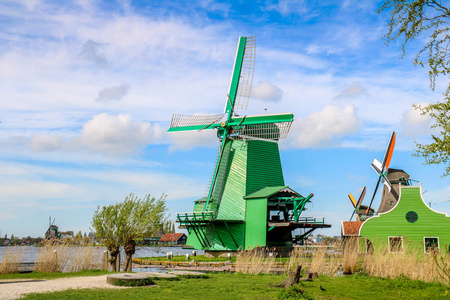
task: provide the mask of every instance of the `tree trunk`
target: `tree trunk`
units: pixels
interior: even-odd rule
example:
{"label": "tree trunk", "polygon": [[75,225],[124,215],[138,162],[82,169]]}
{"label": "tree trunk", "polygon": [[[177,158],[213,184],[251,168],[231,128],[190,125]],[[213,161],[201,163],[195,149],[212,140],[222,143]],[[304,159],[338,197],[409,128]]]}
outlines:
{"label": "tree trunk", "polygon": [[303,266],[299,265],[297,266],[296,266],[295,270],[289,272],[288,277],[280,284],[285,286],[283,287],[286,288],[287,288],[295,284],[298,284],[299,280],[301,276],[301,271],[302,267]]}
{"label": "tree trunk", "polygon": [[117,270],[117,259],[119,252],[119,247],[113,246],[109,247],[108,246],[108,250],[110,251],[110,257],[109,261],[111,269],[113,272],[120,271],[120,264],[119,266],[119,270]]}
{"label": "tree trunk", "polygon": [[132,256],[135,252],[136,243],[135,240],[131,240],[127,242],[127,243],[124,247],[125,252],[126,256],[123,268],[125,272],[131,272],[132,270]]}

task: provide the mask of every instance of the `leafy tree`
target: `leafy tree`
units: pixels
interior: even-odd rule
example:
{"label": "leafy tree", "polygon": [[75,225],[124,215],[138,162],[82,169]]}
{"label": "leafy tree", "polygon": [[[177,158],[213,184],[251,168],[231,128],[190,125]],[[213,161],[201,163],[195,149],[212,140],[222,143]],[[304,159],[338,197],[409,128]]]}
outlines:
{"label": "leafy tree", "polygon": [[[449,26],[450,16],[450,9],[439,0],[386,0],[378,12],[390,12],[390,19],[388,24],[387,44],[399,38],[402,42],[403,58],[406,52],[405,46],[417,38],[427,36],[428,40],[415,56],[413,61],[414,65],[426,68],[430,79],[430,86],[434,91],[436,79],[440,75],[446,76],[450,75],[450,30]],[[422,115],[429,115],[433,121],[431,127],[439,133],[432,135],[432,142],[428,144],[421,144],[416,142],[416,149],[412,155],[426,158],[424,164],[445,164],[446,168],[443,176],[450,175],[450,82],[443,94],[444,100],[423,106],[414,105],[415,108],[420,110]]]}
{"label": "leafy tree", "polygon": [[131,194],[121,203],[121,207],[119,215],[119,235],[125,251],[126,256],[123,269],[126,271],[131,271],[132,256],[135,252],[136,241],[141,241],[144,237],[144,233],[149,233],[152,235],[157,231],[162,229],[162,227],[167,222],[165,213],[167,210],[165,203],[166,196],[164,195],[159,199],[146,195],[142,200],[133,194]]}
{"label": "leafy tree", "polygon": [[166,196],[163,194],[159,200],[147,194],[142,200],[133,194],[129,194],[124,201],[112,205],[100,207],[96,210],[91,224],[93,229],[96,233],[98,239],[104,243],[110,252],[111,257],[110,261],[113,271],[119,271],[116,267],[120,244],[124,246],[126,256],[123,271],[131,271],[132,256],[135,252],[136,241],[143,240],[145,232],[153,234],[162,228],[167,219],[165,213],[167,210],[165,203]]}
{"label": "leafy tree", "polygon": [[117,204],[102,207],[102,209],[99,205],[97,209],[94,213],[93,219],[91,224],[92,228],[96,233],[98,240],[104,243],[110,253],[110,257],[109,261],[112,271],[121,271],[117,268],[118,264],[117,259],[119,252],[120,242],[118,232],[118,222],[119,216],[120,206],[117,202]]}

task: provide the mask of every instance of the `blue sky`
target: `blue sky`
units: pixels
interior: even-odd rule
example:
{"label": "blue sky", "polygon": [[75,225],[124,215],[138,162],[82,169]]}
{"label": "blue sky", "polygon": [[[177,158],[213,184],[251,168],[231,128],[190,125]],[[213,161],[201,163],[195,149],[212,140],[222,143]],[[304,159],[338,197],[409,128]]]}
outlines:
{"label": "blue sky", "polygon": [[2,0],[0,4],[0,185],[0,228],[3,235],[34,236],[44,235],[50,215],[61,229],[88,232],[93,213],[97,206],[122,201],[131,191],[141,197],[148,193],[158,197],[165,192],[171,215],[192,210],[192,202],[202,196],[212,173],[218,142],[214,132],[208,131],[170,135],[166,133],[173,113],[188,114],[206,114],[221,113],[225,102],[237,43],[239,36],[256,36],[256,63],[252,94],[246,114],[276,113],[293,112],[295,119],[288,138],[280,142],[285,183],[302,194],[314,193],[313,204],[308,206],[304,216],[324,216],[333,227],[319,232],[326,235],[339,235],[340,221],[349,219],[352,211],[346,195],[350,192],[356,194],[367,185],[366,205],[376,184],[377,176],[370,166],[374,157],[381,161],[391,132],[397,131],[397,144],[390,167],[405,169],[414,179],[422,182],[425,200],[439,211],[450,213],[450,178],[441,178],[444,167],[422,165],[423,159],[411,156],[415,141],[427,142],[430,120],[411,109],[413,105],[439,100],[447,83],[438,80],[435,92],[430,90],[426,70],[412,66],[412,56],[426,40],[419,39],[409,47],[406,57],[400,61],[401,49],[397,41],[387,46],[382,38],[386,30],[386,16],[376,14],[381,1],[255,1],[250,4],[246,1],[80,1]]}

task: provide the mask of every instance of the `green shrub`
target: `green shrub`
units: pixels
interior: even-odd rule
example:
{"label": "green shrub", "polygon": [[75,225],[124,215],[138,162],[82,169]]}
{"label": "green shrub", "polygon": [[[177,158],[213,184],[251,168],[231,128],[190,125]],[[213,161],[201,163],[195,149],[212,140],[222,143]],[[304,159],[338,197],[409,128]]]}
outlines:
{"label": "green shrub", "polygon": [[313,298],[308,295],[305,291],[298,286],[297,285],[293,285],[287,289],[280,291],[277,296],[277,299],[302,299],[313,300]]}

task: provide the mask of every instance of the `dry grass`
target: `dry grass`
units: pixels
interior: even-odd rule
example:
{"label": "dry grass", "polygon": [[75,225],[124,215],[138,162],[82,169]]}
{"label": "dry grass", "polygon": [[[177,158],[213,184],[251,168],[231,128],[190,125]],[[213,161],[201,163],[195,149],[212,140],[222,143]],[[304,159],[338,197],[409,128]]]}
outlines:
{"label": "dry grass", "polygon": [[405,249],[403,253],[389,253],[388,249],[380,249],[371,254],[365,254],[361,267],[362,271],[372,276],[396,278],[396,277],[403,276],[410,278],[429,282],[438,281],[445,283],[439,275],[437,265],[434,259],[434,256],[441,257],[446,264],[450,267],[450,260],[449,255],[444,253],[426,254],[420,252],[412,249]]}
{"label": "dry grass", "polygon": [[[405,247],[403,253],[389,253],[388,249],[380,249],[372,253],[358,253],[358,243],[356,241],[345,244],[346,246],[341,253],[340,249],[327,251],[325,247],[312,250],[297,248],[291,253],[285,272],[295,269],[296,266],[301,265],[305,271],[312,272],[316,272],[320,275],[327,276],[341,276],[341,272],[350,274],[361,272],[372,276],[388,278],[395,278],[402,276],[412,279],[428,282],[439,282],[450,286],[450,254],[443,251],[430,254],[425,254],[418,250],[410,247]],[[248,274],[252,274],[269,273],[275,269],[280,269],[279,264],[275,262],[275,257],[268,255],[270,249],[264,248],[258,248],[248,251],[240,251],[237,256],[236,265],[236,271]]]}
{"label": "dry grass", "polygon": [[253,248],[255,249],[244,251],[240,251],[237,253],[235,266],[237,272],[240,272],[246,274],[252,274],[269,273],[277,267],[275,260],[275,256],[270,255],[271,252],[269,248]]}
{"label": "dry grass", "polygon": [[[39,272],[76,272],[84,270],[101,269],[102,267],[103,250],[93,246],[92,244],[85,247],[72,247],[67,244],[49,242],[43,247],[38,247],[35,262],[35,270]],[[5,274],[18,273],[20,265],[23,260],[25,249],[28,247],[8,247],[3,254],[0,266],[0,274]]]}
{"label": "dry grass", "polygon": [[63,272],[75,272],[85,270],[100,269],[102,266],[102,259],[103,251],[91,245],[84,247],[71,247],[66,244],[48,244],[44,247],[41,247],[37,256],[36,263],[36,271],[45,272],[54,272],[58,271]]}
{"label": "dry grass", "polygon": [[303,269],[307,270],[309,272],[314,272],[320,275],[329,276],[335,276],[337,272],[341,266],[341,258],[335,255],[332,251],[328,251],[325,247],[321,248],[317,248],[313,250],[308,249],[298,248],[294,249],[291,254],[287,271],[292,270],[298,265],[302,265]]}
{"label": "dry grass", "polygon": [[23,259],[24,251],[23,247],[8,247],[3,254],[0,266],[0,273],[1,275],[5,274],[18,273],[19,268],[21,260]]}

